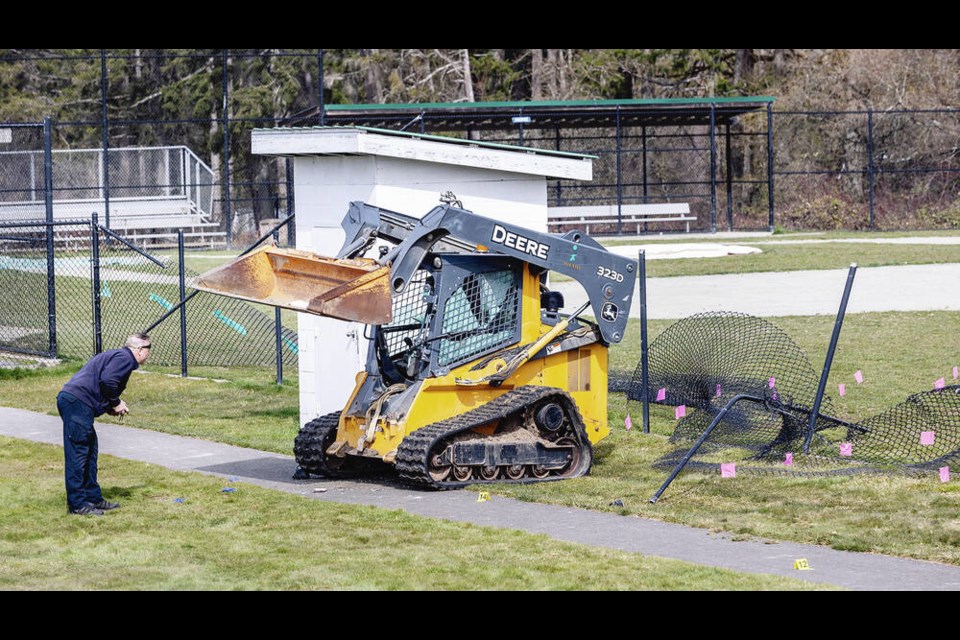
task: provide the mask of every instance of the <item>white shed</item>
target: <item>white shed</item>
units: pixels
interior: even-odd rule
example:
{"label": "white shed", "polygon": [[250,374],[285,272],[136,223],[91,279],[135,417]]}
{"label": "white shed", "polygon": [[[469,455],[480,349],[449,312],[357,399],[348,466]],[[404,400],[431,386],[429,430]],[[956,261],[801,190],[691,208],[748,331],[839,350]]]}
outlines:
{"label": "white shed", "polygon": [[[263,128],[252,132],[253,154],[293,158],[297,248],[331,256],[336,255],[345,238],[340,225],[351,201],[361,201],[419,218],[440,203],[442,193],[453,192],[467,210],[492,218],[504,220],[539,231],[547,231],[547,178],[592,180],[592,156],[558,152],[420,134],[357,127]],[[354,386],[355,374],[364,367],[365,349],[362,326],[302,313],[298,315],[300,406],[301,424],[323,414],[342,409]]]}

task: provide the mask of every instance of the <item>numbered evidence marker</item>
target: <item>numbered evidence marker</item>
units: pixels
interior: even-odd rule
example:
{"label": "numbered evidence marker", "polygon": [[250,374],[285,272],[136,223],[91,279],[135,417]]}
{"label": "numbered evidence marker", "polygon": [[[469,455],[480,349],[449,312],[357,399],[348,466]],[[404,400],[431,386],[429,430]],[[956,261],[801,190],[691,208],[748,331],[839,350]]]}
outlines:
{"label": "numbered evidence marker", "polygon": [[852,443],[840,443],[839,450],[840,456],[848,457],[852,456]]}
{"label": "numbered evidence marker", "polygon": [[666,389],[664,388],[660,388],[657,393],[656,400],[657,401],[664,401],[666,397]]}
{"label": "numbered evidence marker", "polygon": [[844,383],[840,383],[838,386],[838,390],[840,397],[845,396],[846,391]]}
{"label": "numbered evidence marker", "polygon": [[808,563],[807,559],[797,559],[794,563],[794,569],[799,570],[809,570],[811,569]]}
{"label": "numbered evidence marker", "polygon": [[857,370],[854,375],[855,381],[856,379],[857,384],[862,384],[863,380],[863,375],[861,370]]}
{"label": "numbered evidence marker", "polygon": [[628,413],[625,419],[625,427],[627,431],[631,430],[632,426],[632,422],[631,418],[629,414]]}
{"label": "numbered evidence marker", "polygon": [[478,497],[477,502],[482,502],[491,500],[490,494],[486,491],[482,491],[478,493]]}
{"label": "numbered evidence marker", "polygon": [[949,466],[945,466],[940,468],[939,469],[939,476],[941,482],[949,482],[950,476]]}
{"label": "numbered evidence marker", "polygon": [[920,435],[920,445],[933,445],[935,440],[935,431],[923,431]]}
{"label": "numbered evidence marker", "polygon": [[784,465],[787,466],[792,466],[793,464],[793,453],[791,452],[786,452],[785,454]]}
{"label": "numbered evidence marker", "polygon": [[682,418],[686,416],[686,405],[680,405],[675,408],[675,419],[680,420],[678,419]]}
{"label": "numbered evidence marker", "polygon": [[731,478],[736,477],[736,467],[735,463],[721,463],[720,467],[721,473],[721,478]]}

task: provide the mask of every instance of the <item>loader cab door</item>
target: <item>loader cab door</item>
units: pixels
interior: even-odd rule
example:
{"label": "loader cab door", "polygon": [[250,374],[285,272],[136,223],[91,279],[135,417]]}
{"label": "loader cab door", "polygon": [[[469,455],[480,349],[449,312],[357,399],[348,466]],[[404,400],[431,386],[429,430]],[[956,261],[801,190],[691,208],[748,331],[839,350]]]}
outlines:
{"label": "loader cab door", "polygon": [[522,264],[517,261],[500,257],[450,255],[445,257],[438,281],[438,312],[431,344],[431,368],[438,373],[477,359],[487,354],[519,341],[520,337]]}
{"label": "loader cab door", "polygon": [[520,337],[522,264],[506,257],[451,254],[442,254],[431,260],[427,260],[401,293],[394,298],[392,322],[377,327],[373,336],[378,368],[386,384],[411,381],[444,374],[453,368],[519,341]]}

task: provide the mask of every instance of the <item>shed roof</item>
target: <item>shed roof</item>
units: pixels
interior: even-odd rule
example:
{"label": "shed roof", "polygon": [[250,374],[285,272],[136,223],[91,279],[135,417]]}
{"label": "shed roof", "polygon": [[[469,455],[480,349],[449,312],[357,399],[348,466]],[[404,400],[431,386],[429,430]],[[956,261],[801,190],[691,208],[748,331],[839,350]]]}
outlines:
{"label": "shed roof", "polygon": [[[349,125],[391,129],[407,124],[412,125],[418,117],[427,118],[431,130],[498,129],[522,125],[527,128],[574,128],[615,126],[618,121],[623,126],[659,126],[710,125],[711,117],[716,125],[731,125],[739,116],[766,108],[776,100],[768,95],[747,97],[595,100],[567,101],[463,102],[449,103],[383,104],[325,104],[324,123],[330,125]],[[319,120],[319,110],[315,107],[290,119],[292,124]]]}

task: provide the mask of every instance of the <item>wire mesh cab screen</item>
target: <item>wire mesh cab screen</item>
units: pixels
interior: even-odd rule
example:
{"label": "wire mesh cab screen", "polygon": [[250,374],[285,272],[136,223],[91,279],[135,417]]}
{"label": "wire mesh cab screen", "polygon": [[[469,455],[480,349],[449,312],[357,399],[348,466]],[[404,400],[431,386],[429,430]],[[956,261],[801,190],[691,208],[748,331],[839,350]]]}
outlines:
{"label": "wire mesh cab screen", "polygon": [[499,258],[485,259],[456,257],[450,256],[439,275],[441,283],[437,346],[437,364],[441,367],[456,365],[515,342],[519,339],[519,321],[521,264]]}
{"label": "wire mesh cab screen", "polygon": [[393,299],[393,319],[389,324],[383,325],[383,336],[388,354],[392,358],[410,349],[413,344],[421,341],[425,336],[427,316],[434,294],[434,278],[428,271],[421,269],[416,272],[402,293]]}

